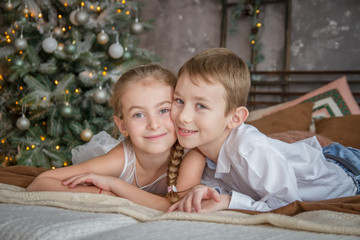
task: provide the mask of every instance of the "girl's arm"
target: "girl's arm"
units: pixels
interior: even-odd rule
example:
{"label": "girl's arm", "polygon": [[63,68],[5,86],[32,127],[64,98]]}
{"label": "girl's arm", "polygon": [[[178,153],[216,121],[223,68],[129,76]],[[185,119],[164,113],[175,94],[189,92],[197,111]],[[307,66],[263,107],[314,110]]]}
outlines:
{"label": "girl's arm", "polygon": [[179,174],[177,180],[176,188],[177,188],[179,196],[182,197],[193,187],[201,183],[201,180],[203,172],[205,167],[206,161],[205,157],[200,151],[196,149],[192,149],[185,155],[180,165]]}
{"label": "girl's arm", "polygon": [[[83,175],[75,176],[65,181],[64,184],[69,186],[71,189],[78,186],[80,184],[92,184],[100,188],[113,193],[118,196],[125,198],[137,204],[163,211],[166,211],[172,204],[164,197],[144,191],[135,186],[125,182],[118,178],[114,177],[95,174],[85,174]],[[181,163],[177,180],[177,186],[178,191],[184,191],[178,194],[182,196],[195,185],[200,184],[202,174],[205,164],[205,158],[198,150],[193,150],[187,153]]]}
{"label": "girl's arm", "polygon": [[84,192],[99,193],[99,188],[92,186],[79,186],[75,188],[71,189],[69,187],[62,184],[63,181],[71,177],[91,172],[103,175],[108,175],[118,177],[122,172],[124,164],[124,157],[123,151],[122,144],[119,145],[104,155],[84,162],[80,164],[56,169],[47,171],[41,174],[27,187],[27,191],[65,191]]}

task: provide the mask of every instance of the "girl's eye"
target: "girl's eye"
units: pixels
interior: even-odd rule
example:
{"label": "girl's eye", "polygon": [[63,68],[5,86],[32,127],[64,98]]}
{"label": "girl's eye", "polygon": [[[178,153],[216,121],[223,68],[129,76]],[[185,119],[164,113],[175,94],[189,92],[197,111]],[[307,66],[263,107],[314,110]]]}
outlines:
{"label": "girl's eye", "polygon": [[170,112],[170,109],[161,109],[160,112],[162,114],[164,114]]}
{"label": "girl's eye", "polygon": [[136,118],[141,118],[145,116],[143,113],[137,113],[132,116]]}
{"label": "girl's eye", "polygon": [[201,109],[206,109],[206,107],[204,105],[200,104],[196,104],[196,108]]}

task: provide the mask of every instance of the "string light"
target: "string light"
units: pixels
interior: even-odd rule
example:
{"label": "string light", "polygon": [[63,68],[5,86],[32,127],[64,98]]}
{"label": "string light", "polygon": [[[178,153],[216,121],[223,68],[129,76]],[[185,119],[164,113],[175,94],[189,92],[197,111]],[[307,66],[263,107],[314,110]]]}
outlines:
{"label": "string light", "polygon": [[66,30],[66,28],[64,27],[62,27],[62,31],[65,32]]}
{"label": "string light", "polygon": [[126,13],[126,15],[129,15],[130,13],[131,12],[127,10]]}
{"label": "string light", "polygon": [[103,71],[102,74],[104,76],[108,75],[107,74],[106,71]]}
{"label": "string light", "polygon": [[91,4],[90,9],[93,10],[94,8],[93,4],[92,6]]}
{"label": "string light", "polygon": [[263,25],[261,23],[257,23],[256,27],[257,26],[259,28]]}
{"label": "string light", "polygon": [[44,136],[40,136],[41,141],[45,141],[46,138]]}
{"label": "string light", "polygon": [[27,146],[26,149],[27,150],[31,149]]}
{"label": "string light", "polygon": [[58,82],[60,81],[56,80],[53,82],[57,85],[60,83]]}
{"label": "string light", "polygon": [[46,97],[44,95],[43,100],[46,100]]}
{"label": "string light", "polygon": [[64,167],[68,166],[68,163],[66,162],[65,161],[63,165]]}
{"label": "string light", "polygon": [[251,44],[255,44],[255,40],[253,40],[252,39]]}
{"label": "string light", "polygon": [[81,2],[81,6],[84,7],[85,5],[85,3],[83,2]]}
{"label": "string light", "polygon": [[3,145],[5,143],[5,139],[2,139],[1,142]]}
{"label": "string light", "polygon": [[35,147],[34,143],[32,146],[31,144],[31,148],[34,149]]}
{"label": "string light", "polygon": [[50,168],[54,170],[56,168],[53,166]]}
{"label": "string light", "polygon": [[258,10],[257,8],[256,13],[259,14],[260,12],[259,8]]}
{"label": "string light", "polygon": [[65,1],[64,6],[67,7],[68,5],[67,1],[66,3]]}
{"label": "string light", "polygon": [[79,93],[80,92],[79,89],[75,89],[75,93]]}
{"label": "string light", "polygon": [[46,123],[44,120],[42,123],[45,127]]}
{"label": "string light", "polygon": [[65,93],[68,94],[69,92],[69,90],[65,90]]}
{"label": "string light", "polygon": [[60,13],[58,16],[59,19],[62,19],[62,15]]}
{"label": "string light", "polygon": [[101,11],[101,7],[99,5],[97,8],[97,11]]}
{"label": "string light", "polygon": [[22,90],[23,90],[23,86],[20,86],[19,89]]}
{"label": "string light", "polygon": [[58,144],[55,148],[57,149],[55,150],[59,150],[60,148],[60,146]]}

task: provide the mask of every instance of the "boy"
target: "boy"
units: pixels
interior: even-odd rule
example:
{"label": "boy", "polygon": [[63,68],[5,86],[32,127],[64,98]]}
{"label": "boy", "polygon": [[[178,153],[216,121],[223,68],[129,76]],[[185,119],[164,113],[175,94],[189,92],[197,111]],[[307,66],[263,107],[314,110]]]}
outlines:
{"label": "boy", "polygon": [[[225,209],[244,209],[266,211],[281,207],[297,200],[314,201],[356,195],[358,191],[360,177],[350,173],[349,169],[334,160],[328,160],[324,158],[323,150],[315,137],[291,144],[269,138],[260,132],[254,127],[244,123],[249,113],[245,106],[250,86],[250,75],[246,64],[235,54],[225,48],[216,48],[207,50],[193,57],[184,64],[179,71],[171,113],[172,118],[176,126],[177,136],[181,145],[186,148],[195,148],[207,157],[207,162],[203,175],[202,183],[207,185],[199,185],[195,187],[181,200],[169,208],[169,211],[179,210],[188,212],[195,211],[211,211]],[[360,169],[360,151],[347,149],[338,144],[327,146],[324,152],[333,153],[339,149],[357,161],[352,167]]]}

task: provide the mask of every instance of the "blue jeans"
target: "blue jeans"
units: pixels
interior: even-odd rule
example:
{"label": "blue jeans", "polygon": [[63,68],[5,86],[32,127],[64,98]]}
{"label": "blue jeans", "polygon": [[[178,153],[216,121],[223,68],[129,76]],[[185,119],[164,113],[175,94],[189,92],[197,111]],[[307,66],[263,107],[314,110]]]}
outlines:
{"label": "blue jeans", "polygon": [[352,178],[358,190],[356,194],[359,195],[360,193],[360,150],[355,148],[347,147],[335,142],[323,148],[323,153],[326,158],[327,161],[332,162],[338,165],[343,168],[346,173]]}

